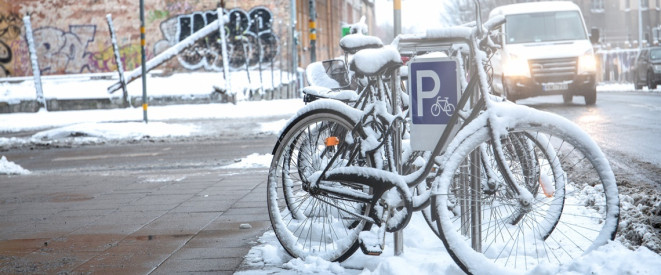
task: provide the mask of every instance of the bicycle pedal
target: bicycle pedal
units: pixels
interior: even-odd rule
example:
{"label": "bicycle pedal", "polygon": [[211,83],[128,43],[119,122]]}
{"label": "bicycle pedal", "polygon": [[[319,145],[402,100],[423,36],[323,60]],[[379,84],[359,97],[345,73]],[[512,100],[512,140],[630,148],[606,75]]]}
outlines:
{"label": "bicycle pedal", "polygon": [[380,239],[377,235],[370,231],[362,231],[359,236],[360,247],[363,254],[373,256],[378,256],[382,254],[383,250],[383,246]]}

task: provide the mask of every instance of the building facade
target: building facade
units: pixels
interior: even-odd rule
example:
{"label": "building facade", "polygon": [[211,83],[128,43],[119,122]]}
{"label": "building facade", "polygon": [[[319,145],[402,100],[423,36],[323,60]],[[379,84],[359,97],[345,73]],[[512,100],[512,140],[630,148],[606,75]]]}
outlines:
{"label": "building facade", "polygon": [[[223,6],[229,14],[230,24],[225,28],[229,31],[230,68],[236,70],[254,67],[258,63],[273,63],[282,68],[292,68],[291,59],[293,52],[292,42],[295,35],[298,39],[297,52],[300,67],[305,67],[309,61],[309,2],[315,1],[316,10],[317,60],[340,56],[338,42],[341,37],[341,27],[345,24],[356,22],[364,15],[368,18],[368,24],[373,25],[373,2],[368,0],[158,0],[144,0],[145,8],[146,52],[148,60],[168,49],[217,18],[216,8]],[[82,1],[64,0],[53,1],[15,0],[0,0],[0,78],[30,76],[32,72],[23,19],[26,14],[30,17],[41,75],[70,74],[111,72],[116,70],[106,13],[112,15],[122,62],[126,70],[135,69],[141,62],[139,0],[86,0]],[[219,50],[218,35],[214,34],[201,40],[158,68],[165,71],[221,70],[223,65]],[[296,33],[292,34],[291,19],[291,2],[296,4]],[[261,20],[257,27],[257,18]]]}

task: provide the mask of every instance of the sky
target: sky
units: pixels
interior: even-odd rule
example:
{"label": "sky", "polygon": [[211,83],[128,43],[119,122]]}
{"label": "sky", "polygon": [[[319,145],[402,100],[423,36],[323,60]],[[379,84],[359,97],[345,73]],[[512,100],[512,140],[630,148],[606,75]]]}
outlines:
{"label": "sky", "polygon": [[[422,31],[430,27],[436,26],[440,26],[441,22],[441,16],[444,12],[443,1],[435,0],[402,0],[402,5],[401,9],[402,17],[402,30],[407,30],[411,32]],[[376,21],[379,24],[387,24],[392,25],[393,19],[393,0],[375,0],[375,7]]]}

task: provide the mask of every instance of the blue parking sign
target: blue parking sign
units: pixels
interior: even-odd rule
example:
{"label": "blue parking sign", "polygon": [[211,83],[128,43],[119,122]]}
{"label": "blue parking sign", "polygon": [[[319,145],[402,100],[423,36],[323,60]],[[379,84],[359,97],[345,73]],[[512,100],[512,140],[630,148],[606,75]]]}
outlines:
{"label": "blue parking sign", "polygon": [[[412,123],[410,133],[410,139],[411,148],[415,150],[432,150],[440,138],[456,108],[461,92],[459,81],[459,72],[458,63],[455,59],[447,57],[432,57],[418,56],[409,62],[408,89],[409,93]],[[460,127],[455,127],[455,132]]]}
{"label": "blue parking sign", "polygon": [[456,109],[458,98],[457,61],[449,58],[417,60],[409,64],[409,77],[412,114],[412,124],[448,124],[451,116]]}

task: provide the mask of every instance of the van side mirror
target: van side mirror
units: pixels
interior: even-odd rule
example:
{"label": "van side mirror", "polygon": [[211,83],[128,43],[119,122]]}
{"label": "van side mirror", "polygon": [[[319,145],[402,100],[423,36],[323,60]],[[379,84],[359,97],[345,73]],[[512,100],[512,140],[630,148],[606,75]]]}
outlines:
{"label": "van side mirror", "polygon": [[590,40],[592,44],[597,44],[599,41],[600,32],[598,28],[592,28],[591,31],[590,36]]}

